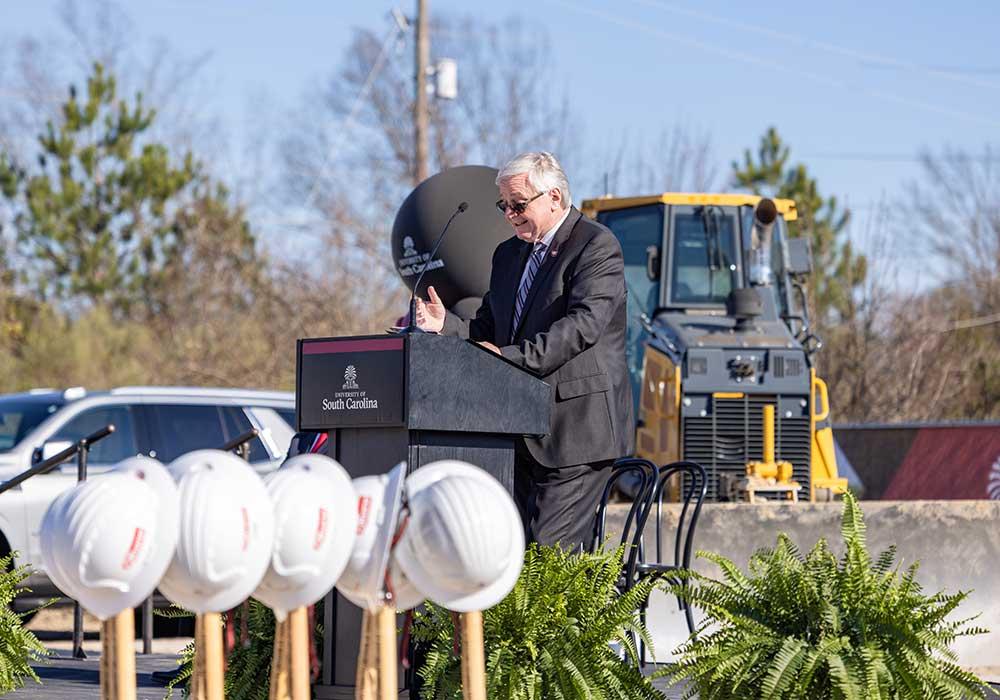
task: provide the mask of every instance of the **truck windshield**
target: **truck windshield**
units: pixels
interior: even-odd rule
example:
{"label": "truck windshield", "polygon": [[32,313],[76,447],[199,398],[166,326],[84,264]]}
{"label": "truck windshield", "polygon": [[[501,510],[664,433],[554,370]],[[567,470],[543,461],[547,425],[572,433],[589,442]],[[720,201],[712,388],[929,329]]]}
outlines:
{"label": "truck windshield", "polygon": [[736,221],[732,214],[717,207],[699,208],[692,210],[675,212],[673,226],[673,256],[671,274],[671,304],[724,304],[729,293],[736,285]]}
{"label": "truck windshield", "polygon": [[31,431],[50,415],[62,406],[64,402],[47,398],[42,400],[18,399],[0,399],[0,452],[10,451]]}

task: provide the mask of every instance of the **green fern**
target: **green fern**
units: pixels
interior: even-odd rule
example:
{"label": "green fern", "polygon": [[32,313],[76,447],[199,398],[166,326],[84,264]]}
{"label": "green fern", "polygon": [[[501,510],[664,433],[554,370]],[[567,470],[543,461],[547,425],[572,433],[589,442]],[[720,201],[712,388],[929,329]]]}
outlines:
{"label": "green fern", "polygon": [[31,665],[44,660],[49,654],[33,633],[23,627],[21,615],[11,610],[10,605],[19,593],[25,591],[21,584],[31,573],[28,566],[13,567],[15,552],[0,559],[0,695],[24,686],[26,678],[31,678],[37,683],[41,682]]}
{"label": "green fern", "polygon": [[893,567],[894,547],[872,561],[867,549],[863,516],[854,496],[845,495],[841,527],[846,552],[838,561],[822,538],[804,558],[785,534],[779,535],[775,549],[759,549],[751,558],[746,575],[724,556],[699,552],[699,556],[717,564],[723,573],[719,580],[687,571],[688,586],[670,588],[707,614],[698,634],[679,649],[680,660],[668,666],[665,673],[675,682],[688,681],[687,696],[725,700],[751,698],[908,699],[981,697],[992,690],[976,676],[958,667],[951,646],[958,637],[987,633],[967,619],[948,619],[968,593],[925,595],[916,580],[916,564],[903,572]]}
{"label": "green fern", "polygon": [[[651,647],[649,636],[636,612],[640,601],[648,595],[655,582],[646,580],[619,597],[615,587],[621,571],[622,549],[597,554],[569,555],[558,548],[529,546],[520,578],[511,593],[496,606],[483,613],[488,697],[507,700],[537,700],[593,698],[603,700],[658,700],[664,698],[629,660],[623,660],[610,644],[617,644],[635,659],[636,652],[627,632],[634,631]],[[413,639],[427,650],[423,665],[418,672],[425,684],[422,696],[432,700],[461,700],[460,662],[453,653],[454,625],[450,612],[430,604],[414,618]]]}

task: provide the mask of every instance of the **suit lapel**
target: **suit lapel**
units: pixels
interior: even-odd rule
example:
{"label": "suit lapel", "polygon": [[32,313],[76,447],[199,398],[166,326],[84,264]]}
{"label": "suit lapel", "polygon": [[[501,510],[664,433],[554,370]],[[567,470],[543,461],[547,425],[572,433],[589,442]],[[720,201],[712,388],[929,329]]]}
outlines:
{"label": "suit lapel", "polygon": [[[570,213],[555,235],[552,242],[529,290],[519,321],[518,326],[509,337],[516,338],[524,324],[532,306],[534,300],[542,289],[547,286],[549,276],[557,264],[557,260],[581,214],[576,208],[572,207]],[[510,309],[511,323],[513,319],[514,301],[511,302]],[[516,296],[520,275],[518,275],[518,279],[515,283],[514,294]],[[523,271],[523,265],[519,268]]]}
{"label": "suit lapel", "polygon": [[530,253],[532,246],[519,240],[519,244],[511,255],[512,263],[504,266],[511,271],[499,289],[501,293],[496,297],[494,314],[496,321],[495,328],[500,331],[499,336],[496,340],[499,345],[506,345],[511,337],[511,327],[513,320],[514,305],[521,276]]}

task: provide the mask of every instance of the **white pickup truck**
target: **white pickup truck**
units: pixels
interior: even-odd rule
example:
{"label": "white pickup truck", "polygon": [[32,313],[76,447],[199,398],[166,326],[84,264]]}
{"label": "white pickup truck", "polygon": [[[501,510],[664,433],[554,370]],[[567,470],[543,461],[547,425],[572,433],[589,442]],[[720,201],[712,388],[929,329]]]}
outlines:
{"label": "white pickup truck", "polygon": [[[97,478],[115,463],[134,455],[147,455],[166,463],[193,449],[217,448],[254,427],[261,432],[250,444],[249,461],[262,473],[278,467],[294,434],[294,394],[286,392],[151,386],[118,388],[101,392],[88,392],[79,387],[65,390],[42,389],[0,396],[0,482],[8,480],[110,423],[116,427],[113,433],[90,447],[87,476]],[[77,481],[77,464],[75,458],[46,474],[34,476],[0,496],[0,556],[17,551],[16,565],[29,564],[35,571],[25,583],[33,591],[15,601],[15,609],[25,610],[59,593],[44,573],[39,550],[39,527],[50,501]]]}

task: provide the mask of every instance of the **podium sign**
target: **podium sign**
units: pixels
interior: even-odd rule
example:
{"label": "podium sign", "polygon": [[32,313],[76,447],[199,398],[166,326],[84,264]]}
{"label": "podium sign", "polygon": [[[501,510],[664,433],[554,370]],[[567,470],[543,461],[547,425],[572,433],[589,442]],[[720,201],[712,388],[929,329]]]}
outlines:
{"label": "podium sign", "polygon": [[298,341],[297,363],[296,410],[298,430],[324,431],[346,427],[399,427],[405,425],[405,346],[403,337],[372,336],[368,337],[302,339]]}

